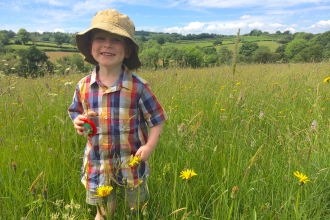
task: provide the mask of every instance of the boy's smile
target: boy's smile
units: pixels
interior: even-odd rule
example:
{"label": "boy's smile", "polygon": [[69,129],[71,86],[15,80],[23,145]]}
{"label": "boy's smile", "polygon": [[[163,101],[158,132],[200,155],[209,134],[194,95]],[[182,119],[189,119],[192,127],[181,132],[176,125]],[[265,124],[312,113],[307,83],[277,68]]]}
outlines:
{"label": "boy's smile", "polygon": [[124,37],[123,37],[113,34],[107,33],[109,32],[98,30],[100,31],[96,31],[93,35],[91,46],[91,53],[94,58],[99,64],[103,66],[108,67],[122,66],[122,63],[125,57],[128,58],[129,54],[126,46]]}

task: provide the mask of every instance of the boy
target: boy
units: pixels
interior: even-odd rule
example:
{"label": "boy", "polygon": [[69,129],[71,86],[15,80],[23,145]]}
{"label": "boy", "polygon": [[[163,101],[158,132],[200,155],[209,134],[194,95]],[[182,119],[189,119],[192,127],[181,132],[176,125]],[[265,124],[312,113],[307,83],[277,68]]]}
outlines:
{"label": "boy", "polygon": [[[78,135],[85,135],[85,122],[87,118],[95,123],[97,128],[93,135],[89,135],[84,154],[84,160],[82,170],[82,182],[86,188],[86,203],[93,205],[101,205],[104,198],[96,197],[97,189],[101,186],[111,186],[114,188],[106,198],[108,211],[113,217],[116,204],[116,188],[120,188],[122,197],[126,198],[130,208],[137,209],[146,202],[149,196],[146,177],[149,173],[149,166],[147,161],[156,146],[162,127],[163,121],[167,120],[167,115],[153,94],[148,83],[136,75],[131,73],[130,70],[139,68],[141,63],[138,57],[139,48],[134,39],[135,28],[133,22],[125,15],[115,10],[106,9],[95,14],[89,29],[76,35],[77,48],[84,55],[86,61],[96,66],[92,73],[80,80],[76,88],[72,103],[68,111]],[[100,219],[106,210],[97,209],[96,219]],[[132,156],[139,159],[138,166],[130,163]],[[151,127],[148,135],[147,126]]]}

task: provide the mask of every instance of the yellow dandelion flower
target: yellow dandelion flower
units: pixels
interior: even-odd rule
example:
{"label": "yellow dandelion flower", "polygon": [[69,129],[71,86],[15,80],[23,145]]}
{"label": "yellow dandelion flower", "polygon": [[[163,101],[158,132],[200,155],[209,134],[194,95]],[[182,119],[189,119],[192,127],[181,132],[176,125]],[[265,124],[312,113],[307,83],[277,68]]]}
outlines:
{"label": "yellow dandelion flower", "polygon": [[180,172],[180,176],[178,177],[181,177],[183,179],[190,180],[192,177],[197,175],[194,170],[190,169],[185,169],[187,170],[184,170]]}
{"label": "yellow dandelion flower", "polygon": [[229,196],[233,199],[235,199],[238,191],[238,186],[234,186],[232,189],[231,196]]}
{"label": "yellow dandelion flower", "polygon": [[310,181],[306,175],[297,171],[295,171],[294,174],[299,180],[299,185],[301,185],[301,186],[306,183]]}
{"label": "yellow dandelion flower", "polygon": [[130,167],[134,167],[134,166],[139,164],[140,160],[140,156],[135,156],[131,155],[131,158],[128,164]]}
{"label": "yellow dandelion flower", "polygon": [[94,195],[97,197],[103,198],[109,195],[113,189],[113,187],[111,186],[101,186],[97,188],[97,194]]}
{"label": "yellow dandelion flower", "polygon": [[330,81],[330,77],[328,77],[324,79],[323,82],[325,83],[329,83]]}

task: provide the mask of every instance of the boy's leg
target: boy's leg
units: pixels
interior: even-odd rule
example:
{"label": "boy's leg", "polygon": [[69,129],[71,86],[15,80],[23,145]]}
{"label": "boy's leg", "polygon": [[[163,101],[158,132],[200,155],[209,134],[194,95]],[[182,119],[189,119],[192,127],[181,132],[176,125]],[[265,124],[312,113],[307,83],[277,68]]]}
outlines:
{"label": "boy's leg", "polygon": [[[116,206],[116,200],[114,200],[112,201],[107,203],[107,207],[109,214],[112,220],[114,218],[114,214]],[[106,211],[101,205],[100,207],[102,214],[102,217],[99,211],[99,209],[97,209],[97,213],[95,217],[95,220],[103,220],[103,216],[106,215]]]}
{"label": "boy's leg", "polygon": [[132,213],[131,214],[138,211],[141,212],[141,209],[149,199],[149,192],[147,182],[147,178],[144,178],[142,183],[138,186],[134,188],[121,188],[121,193],[123,198],[125,199],[125,194],[126,192],[126,197],[128,204],[129,207]]}
{"label": "boy's leg", "polygon": [[[107,214],[106,213],[106,211],[103,206],[103,198],[102,198],[95,196],[96,192],[97,191],[92,190],[88,191],[87,189],[86,194],[86,203],[87,203],[96,207],[97,211],[97,213],[95,217],[95,220],[103,220],[102,214],[103,215]],[[108,212],[112,219],[113,219],[114,214],[116,206],[116,188],[114,185],[114,188],[108,196],[107,199],[107,206]],[[100,210],[97,208],[97,204],[98,204],[101,210],[101,212],[100,214]]]}

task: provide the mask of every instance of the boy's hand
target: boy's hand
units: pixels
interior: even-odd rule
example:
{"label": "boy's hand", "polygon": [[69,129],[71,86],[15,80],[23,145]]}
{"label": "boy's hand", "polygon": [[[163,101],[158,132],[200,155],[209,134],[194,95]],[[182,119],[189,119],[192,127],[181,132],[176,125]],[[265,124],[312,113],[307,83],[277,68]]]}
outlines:
{"label": "boy's hand", "polygon": [[152,148],[146,145],[142,146],[141,146],[136,153],[135,156],[140,156],[140,160],[144,162],[148,160],[148,159],[151,155],[154,149],[155,148]]}
{"label": "boy's hand", "polygon": [[94,116],[96,116],[99,114],[93,111],[89,111],[87,114],[85,113],[82,115],[77,116],[74,120],[73,122],[74,124],[74,128],[78,131],[76,132],[80,135],[84,135],[84,128],[83,124],[85,123],[82,119]]}

